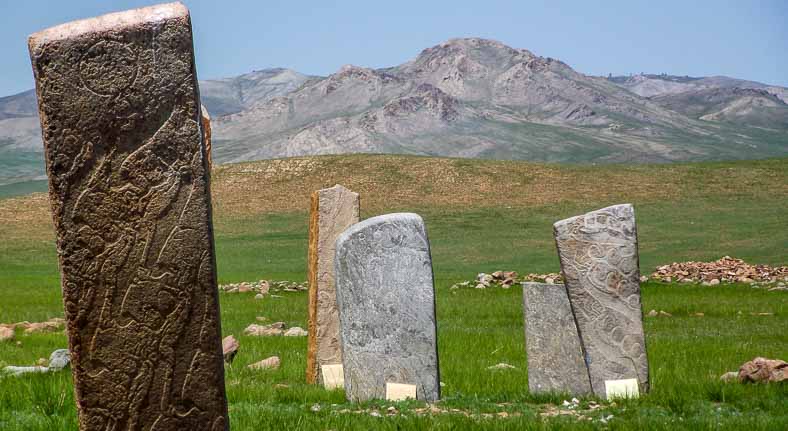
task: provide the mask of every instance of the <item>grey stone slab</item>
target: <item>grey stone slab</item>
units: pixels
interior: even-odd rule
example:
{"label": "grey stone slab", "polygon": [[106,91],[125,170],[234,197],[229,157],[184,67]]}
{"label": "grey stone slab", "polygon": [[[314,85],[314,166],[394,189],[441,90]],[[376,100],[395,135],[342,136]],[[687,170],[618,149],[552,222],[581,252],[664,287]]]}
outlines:
{"label": "grey stone slab", "polygon": [[579,396],[591,393],[591,386],[574,317],[564,284],[525,282],[523,286],[524,313],[529,390],[533,393],[564,392]]}
{"label": "grey stone slab", "polygon": [[312,194],[309,235],[308,271],[309,291],[309,311],[307,365],[307,383],[315,383],[323,380],[320,370],[323,365],[342,364],[342,357],[339,330],[339,312],[336,300],[334,265],[336,238],[349,227],[359,221],[360,202],[359,195],[340,185],[317,191]]}
{"label": "grey stone slab", "polygon": [[360,401],[386,397],[386,383],[412,384],[417,386],[417,399],[431,401],[439,399],[440,395],[434,287],[429,243],[423,220],[417,214],[397,213],[371,218],[349,228],[336,241],[336,278],[337,298],[340,311],[341,336],[346,394],[349,400]]}
{"label": "grey stone slab", "polygon": [[80,429],[222,430],[228,427],[210,198],[189,12],[181,3],[169,3],[60,25],[30,36],[29,47],[36,83],[59,260]]}
{"label": "grey stone slab", "polygon": [[642,392],[648,391],[649,373],[642,319],[637,238],[637,233],[633,207],[628,204],[612,206],[554,223],[554,234],[570,302],[574,313],[587,362],[593,390],[597,396],[606,397],[605,381],[637,378]]}

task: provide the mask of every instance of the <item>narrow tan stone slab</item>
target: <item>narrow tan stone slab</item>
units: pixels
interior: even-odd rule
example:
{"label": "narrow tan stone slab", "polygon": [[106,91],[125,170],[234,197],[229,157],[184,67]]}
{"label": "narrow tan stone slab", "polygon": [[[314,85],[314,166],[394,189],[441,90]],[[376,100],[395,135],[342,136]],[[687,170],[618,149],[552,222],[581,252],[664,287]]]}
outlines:
{"label": "narrow tan stone slab", "polygon": [[319,369],[325,365],[342,363],[341,347],[339,337],[339,312],[337,306],[334,269],[335,245],[337,237],[349,227],[359,221],[359,195],[340,185],[312,193],[310,217],[308,265],[309,301],[307,371],[307,383],[315,383],[323,376]]}
{"label": "narrow tan stone slab", "polygon": [[391,401],[402,401],[408,399],[416,399],[417,388],[416,385],[410,384],[392,383],[388,382],[390,383],[386,383],[386,400]]}
{"label": "narrow tan stone slab", "polygon": [[634,210],[630,204],[612,206],[554,223],[555,238],[569,299],[575,318],[588,369],[593,391],[599,397],[606,397],[605,381],[637,378],[642,391],[648,391],[649,373],[642,319],[637,238]]}
{"label": "narrow tan stone slab", "polygon": [[201,105],[201,123],[203,131],[203,135],[205,150],[207,167],[207,171],[210,177],[212,166],[212,139],[211,118],[207,109],[204,105]]}
{"label": "narrow tan stone slab", "polygon": [[189,13],[181,3],[172,3],[72,22],[31,35],[29,47],[36,83],[59,260],[80,428],[84,430],[222,430],[228,428],[210,199]]}

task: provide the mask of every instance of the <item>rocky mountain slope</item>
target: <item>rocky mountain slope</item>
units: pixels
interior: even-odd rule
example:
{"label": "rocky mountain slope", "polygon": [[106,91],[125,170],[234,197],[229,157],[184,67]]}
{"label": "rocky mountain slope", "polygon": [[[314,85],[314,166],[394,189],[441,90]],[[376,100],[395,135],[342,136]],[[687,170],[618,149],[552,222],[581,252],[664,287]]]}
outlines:
{"label": "rocky mountain slope", "polygon": [[[583,75],[561,61],[485,39],[453,39],[423,51],[414,59],[401,65],[379,70],[349,65],[326,77],[309,77],[287,69],[269,69],[222,80],[200,81],[202,100],[213,116],[214,161],[227,162],[305,155],[351,153],[392,153],[546,161],[589,162],[655,162],[783,156],[788,154],[788,107],[784,99],[788,89],[724,77],[684,78],[658,75],[606,78]],[[0,184],[42,175],[41,146],[32,91],[0,99]]]}

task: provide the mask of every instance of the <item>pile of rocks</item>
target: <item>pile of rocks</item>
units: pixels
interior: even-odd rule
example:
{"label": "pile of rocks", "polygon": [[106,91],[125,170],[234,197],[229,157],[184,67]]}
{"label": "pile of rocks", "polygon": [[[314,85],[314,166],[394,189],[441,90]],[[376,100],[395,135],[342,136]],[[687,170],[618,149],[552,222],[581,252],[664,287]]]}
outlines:
{"label": "pile of rocks", "polygon": [[524,282],[541,282],[551,284],[562,283],[563,281],[561,274],[555,273],[540,274],[530,273],[521,277],[516,271],[499,271],[501,270],[490,273],[479,273],[475,280],[464,281],[452,285],[450,289],[457,289],[467,287],[474,287],[478,289],[484,289],[490,287],[498,287],[507,289],[516,284]]}
{"label": "pile of rocks", "polygon": [[705,285],[716,285],[722,283],[771,283],[788,281],[788,266],[772,267],[765,265],[751,265],[739,259],[726,256],[714,262],[696,262],[692,261],[660,266],[650,277],[656,281],[670,282],[701,283]]}
{"label": "pile of rocks", "polygon": [[43,322],[30,322],[26,321],[6,324],[0,323],[0,341],[12,340],[14,337],[14,331],[19,328],[23,329],[25,335],[36,333],[56,332],[64,329],[65,325],[65,319],[56,317]]}
{"label": "pile of rocks", "polygon": [[757,357],[752,360],[744,363],[740,368],[738,372],[734,371],[723,374],[720,378],[722,381],[729,382],[752,383],[775,383],[788,381],[788,363],[782,360],[776,359],[769,359],[761,357]]}
{"label": "pile of rocks", "polygon": [[304,291],[308,290],[308,285],[306,281],[302,282],[265,280],[261,280],[254,282],[244,282],[220,285],[218,289],[222,292],[231,293],[244,293],[253,292],[265,295],[271,291],[278,292],[282,291],[287,292],[291,292]]}

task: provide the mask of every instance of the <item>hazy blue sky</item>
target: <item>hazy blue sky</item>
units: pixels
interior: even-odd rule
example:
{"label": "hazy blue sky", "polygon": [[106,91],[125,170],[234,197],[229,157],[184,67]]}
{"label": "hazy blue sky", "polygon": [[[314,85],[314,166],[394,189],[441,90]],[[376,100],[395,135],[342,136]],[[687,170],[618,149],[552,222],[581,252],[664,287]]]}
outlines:
{"label": "hazy blue sky", "polygon": [[[289,67],[304,73],[323,75],[336,71],[344,63],[378,68],[398,64],[415,57],[421,50],[453,37],[476,36],[495,39],[514,47],[528,49],[538,55],[559,58],[582,73],[599,75],[646,72],[685,75],[723,75],[788,86],[788,0],[742,1],[711,0],[613,1],[501,1],[491,0],[457,1],[404,0],[388,1],[249,1],[185,0],[192,13],[199,78],[203,79],[230,76],[268,67]],[[0,96],[31,89],[33,85],[26,44],[26,35],[47,27],[76,19],[157,3],[144,0],[0,0]]]}

